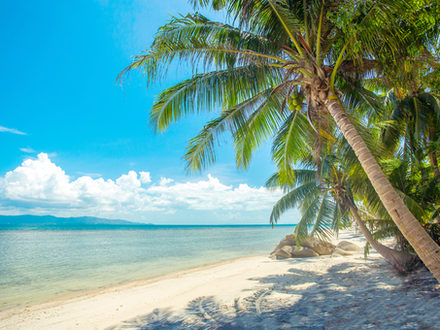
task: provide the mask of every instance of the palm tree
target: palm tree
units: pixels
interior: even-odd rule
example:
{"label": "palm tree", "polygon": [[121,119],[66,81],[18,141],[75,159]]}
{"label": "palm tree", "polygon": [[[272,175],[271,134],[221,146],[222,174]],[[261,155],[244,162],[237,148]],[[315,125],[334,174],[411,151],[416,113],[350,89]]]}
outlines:
{"label": "palm tree", "polygon": [[[135,69],[143,70],[149,83],[162,76],[174,59],[191,61],[195,70],[203,69],[206,73],[196,74],[191,78],[163,91],[158,97],[151,112],[151,119],[157,130],[163,131],[174,121],[189,113],[222,108],[220,116],[206,125],[197,137],[191,140],[185,157],[190,171],[202,168],[215,160],[214,143],[218,135],[228,129],[233,133],[237,155],[237,166],[247,167],[254,149],[283,126],[297,131],[297,116],[284,110],[291,97],[298,95],[306,100],[303,111],[316,132],[326,139],[333,119],[352,148],[389,214],[434,276],[440,281],[440,248],[423,229],[389,182],[342,105],[338,86],[385,71],[384,59],[406,57],[409,45],[414,45],[414,40],[437,27],[430,19],[432,3],[428,1],[370,0],[354,3],[350,1],[282,0],[192,0],[195,5],[226,11],[228,18],[236,22],[237,26],[212,21],[198,14],[174,18],[167,24],[160,28],[150,49],[137,57],[120,75]],[[295,160],[295,154],[290,153],[286,155],[287,164]],[[295,142],[288,140],[286,145],[298,150]],[[418,34],[408,34],[416,29]]]}
{"label": "palm tree", "polygon": [[333,232],[351,225],[348,215],[349,212],[369,244],[395,269],[401,273],[406,273],[419,266],[417,257],[406,252],[389,248],[375,239],[362,218],[359,210],[354,201],[351,178],[348,170],[340,166],[335,156],[327,155],[321,165],[318,173],[318,169],[303,169],[295,170],[295,186],[291,187],[283,182],[278,172],[267,181],[267,185],[272,188],[281,187],[288,191],[274,206],[270,219],[272,224],[277,222],[282,214],[289,209],[299,206],[302,216],[294,230],[295,235],[298,241],[314,235],[326,240]]}
{"label": "palm tree", "polygon": [[367,81],[366,85],[385,92],[383,93],[385,106],[382,117],[377,119],[376,125],[383,126],[381,134],[377,136],[395,159],[388,161],[385,171],[390,180],[399,193],[416,200],[422,205],[424,211],[430,211],[432,216],[420,215],[411,210],[421,223],[426,223],[430,220],[438,217],[438,212],[431,210],[438,205],[440,184],[440,155],[438,151],[440,144],[440,102],[439,87],[436,83],[440,68],[438,62],[433,61],[433,56],[429,53],[420,56],[417,62],[407,58],[400,59],[397,64],[404,70],[395,70],[386,76],[376,77]]}
{"label": "palm tree", "polygon": [[292,170],[295,175],[292,185],[284,183],[279,171],[267,180],[266,184],[269,188],[274,189],[282,188],[287,193],[274,205],[270,219],[272,225],[276,224],[283,213],[292,208],[298,207],[301,213],[301,217],[294,229],[294,235],[299,242],[311,236],[316,236],[322,240],[327,240],[336,232],[352,225],[348,215],[347,210],[342,204],[337,202],[331,188],[327,184],[321,174],[318,173],[317,169],[305,168]]}
{"label": "palm tree", "polygon": [[417,46],[423,50],[416,58],[410,56],[399,59],[387,65],[394,70],[387,70],[386,75],[380,75],[364,80],[364,85],[371,89],[381,93],[385,106],[380,114],[382,118],[376,118],[384,127],[381,138],[385,145],[392,151],[400,148],[411,155],[413,162],[422,162],[426,156],[431,165],[436,177],[440,176],[438,148],[438,144],[440,137],[440,89],[438,77],[440,73],[440,67],[438,51],[431,46],[432,53],[425,50],[423,44]]}
{"label": "palm tree", "polygon": [[[440,193],[440,185],[438,181],[434,179],[432,167],[427,161],[414,163],[411,161],[412,155],[399,153],[401,154],[397,154],[395,159],[381,159],[381,164],[387,176],[397,191],[411,211],[431,235],[436,228],[435,220],[438,216]],[[377,229],[375,234],[383,238],[393,236],[397,239],[399,245],[405,249],[408,245],[392,221],[381,203],[377,195],[367,182],[362,177],[354,178],[352,175],[352,187],[356,187],[355,194],[358,198],[362,200],[364,210],[368,213],[369,217],[377,220],[367,222]]]}
{"label": "palm tree", "polygon": [[425,90],[420,86],[414,91],[393,90],[389,93],[387,99],[388,103],[388,107],[391,111],[388,119],[392,122],[387,126],[383,133],[383,139],[386,145],[394,149],[401,147],[409,154],[413,157],[413,163],[422,163],[426,158],[431,165],[434,175],[433,179],[440,180],[439,148],[440,140],[440,101],[436,94]]}

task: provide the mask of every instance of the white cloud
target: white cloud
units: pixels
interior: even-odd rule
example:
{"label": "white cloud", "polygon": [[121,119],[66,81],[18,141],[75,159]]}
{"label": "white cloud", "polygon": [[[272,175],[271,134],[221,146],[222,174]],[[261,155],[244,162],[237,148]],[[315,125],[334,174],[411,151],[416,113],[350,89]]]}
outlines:
{"label": "white cloud", "polygon": [[28,159],[23,162],[21,166],[7,173],[2,181],[2,186],[5,198],[13,200],[31,200],[52,201],[56,202],[60,200],[68,200],[74,197],[69,184],[70,179],[61,168],[52,163],[47,154],[39,153],[37,160]]}
{"label": "white cloud", "polygon": [[34,152],[36,151],[31,148],[28,147],[24,148],[20,148],[20,151],[27,153],[36,153]]}
{"label": "white cloud", "polygon": [[150,183],[151,181],[151,179],[150,172],[145,172],[141,171],[140,173],[139,171],[140,179],[141,183],[146,184],[146,183]]}
{"label": "white cloud", "polygon": [[94,179],[90,176],[85,175],[75,179],[65,173],[65,171],[51,161],[48,154],[40,153],[36,159],[27,159],[18,167],[12,171],[6,173],[4,177],[0,178],[0,213],[51,214],[61,216],[79,216],[83,215],[136,220],[145,219],[147,214],[150,218],[186,211],[188,215],[192,212],[204,212],[228,214],[228,218],[239,218],[243,212],[269,212],[276,201],[281,196],[281,192],[272,192],[264,187],[251,187],[246,184],[235,186],[222,184],[217,178],[210,175],[206,179],[184,182],[176,182],[168,178],[161,178],[158,183],[152,183],[150,173],[130,171],[115,180],[99,178]]}
{"label": "white cloud", "polygon": [[93,178],[97,178],[102,176],[102,174],[101,173],[87,172],[80,171],[76,172],[76,173],[82,176],[89,176]]}
{"label": "white cloud", "polygon": [[0,132],[5,132],[14,134],[23,135],[27,135],[27,133],[25,133],[16,129],[4,127],[2,126],[0,126]]}
{"label": "white cloud", "polygon": [[161,177],[159,184],[160,186],[164,186],[168,184],[173,182],[174,180],[169,178]]}

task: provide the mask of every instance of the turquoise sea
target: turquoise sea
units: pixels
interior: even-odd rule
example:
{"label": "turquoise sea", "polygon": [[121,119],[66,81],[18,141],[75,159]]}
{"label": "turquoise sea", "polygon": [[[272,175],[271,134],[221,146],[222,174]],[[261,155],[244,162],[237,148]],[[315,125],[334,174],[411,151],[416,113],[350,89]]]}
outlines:
{"label": "turquoise sea", "polygon": [[21,227],[3,227],[0,231],[0,310],[39,303],[58,296],[111,286],[120,283],[157,276],[180,270],[239,257],[270,253],[281,238],[293,230],[293,226],[223,226],[142,226],[89,225],[85,226],[48,226],[44,228]]}

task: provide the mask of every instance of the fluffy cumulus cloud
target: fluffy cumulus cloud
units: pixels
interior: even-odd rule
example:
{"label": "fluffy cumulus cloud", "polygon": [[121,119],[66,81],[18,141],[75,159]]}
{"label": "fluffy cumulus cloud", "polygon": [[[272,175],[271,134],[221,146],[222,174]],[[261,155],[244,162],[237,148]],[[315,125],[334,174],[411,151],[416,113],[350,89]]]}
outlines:
{"label": "fluffy cumulus cloud", "polygon": [[200,212],[205,215],[222,214],[231,218],[241,215],[259,213],[263,211],[267,215],[276,200],[281,196],[281,192],[273,192],[263,187],[253,187],[243,184],[237,186],[225,185],[216,178],[209,175],[205,178],[197,181],[177,182],[169,178],[160,178],[157,182],[153,182],[149,172],[140,172],[130,171],[115,180],[91,177],[86,175],[76,178],[72,178],[61,168],[51,161],[48,155],[41,152],[36,159],[27,159],[17,168],[0,178],[0,213],[7,214],[49,214],[61,216],[92,216],[145,221],[169,215],[185,212],[185,217],[193,213]]}
{"label": "fluffy cumulus cloud", "polygon": [[151,179],[150,172],[146,172],[142,171],[140,173],[139,171],[140,179],[141,183],[150,183],[151,181]]}

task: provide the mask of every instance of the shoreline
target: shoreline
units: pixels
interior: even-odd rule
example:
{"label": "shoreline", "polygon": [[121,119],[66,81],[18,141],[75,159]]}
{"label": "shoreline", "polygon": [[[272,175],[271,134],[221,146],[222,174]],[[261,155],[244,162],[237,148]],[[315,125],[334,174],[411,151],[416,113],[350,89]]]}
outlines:
{"label": "shoreline", "polygon": [[[200,266],[212,264],[245,256],[264,254],[280,239],[291,231],[290,227],[281,227],[273,230],[248,226],[244,229],[238,228],[227,229],[223,228],[196,229],[144,230],[127,231],[123,230],[74,231],[56,230],[43,231],[39,230],[0,231],[0,238],[7,248],[11,244],[8,254],[1,256],[3,275],[1,279],[0,313],[12,309],[39,304],[59,298],[72,297],[133,281],[148,279]],[[13,245],[14,239],[21,243]]]}
{"label": "shoreline", "polygon": [[53,307],[54,304],[67,303],[77,299],[88,298],[93,297],[112,291],[142,286],[171,278],[178,277],[194,272],[212,268],[217,266],[226,265],[240,260],[257,257],[266,257],[269,255],[262,255],[258,254],[232,258],[215,262],[190,267],[162,274],[144,278],[124,281],[108,285],[93,289],[84,289],[68,293],[64,293],[40,302],[25,304],[21,306],[17,306],[0,311],[0,329],[2,320],[30,309],[41,309]]}
{"label": "shoreline", "polygon": [[[17,307],[0,312],[0,329],[28,329],[32,328],[41,321],[44,316],[53,312],[53,316],[57,315],[60,308],[64,310],[68,325],[61,325],[52,324],[51,320],[47,323],[44,322],[40,327],[53,329],[74,328],[83,329],[84,324],[71,323],[67,315],[70,311],[72,305],[76,306],[83,310],[82,305],[86,306],[95,305],[94,300],[102,300],[102,298],[110,298],[111,301],[114,295],[127,294],[130,296],[136,291],[148,289],[152,286],[160,285],[165,282],[173,282],[183,280],[197,274],[204,276],[206,272],[210,273],[214,273],[220,268],[229,266],[234,264],[241,265],[243,262],[254,263],[254,261],[273,261],[266,255],[258,255],[256,256],[250,256],[240,257],[205,265],[198,266],[166,274],[144,279],[131,281],[99,289],[91,290],[77,294],[76,293],[68,294],[53,298],[48,301],[28,306]],[[114,325],[114,321],[103,327],[94,324],[91,328],[99,329]],[[115,319],[116,323],[126,320],[126,315]],[[103,318],[99,323],[106,324]],[[116,312],[120,305],[116,304]],[[136,316],[136,313],[130,316]],[[88,324],[86,328],[91,327]]]}
{"label": "shoreline", "polygon": [[[397,328],[440,327],[440,292],[435,290],[436,282],[428,272],[419,272],[407,277],[397,276],[387,264],[374,252],[365,260],[362,251],[349,256],[272,260],[266,255],[241,257],[195,267],[146,279],[132,281],[86,293],[75,297],[57,298],[45,303],[8,310],[0,313],[0,329],[82,329],[219,328],[277,328],[299,326],[324,328]],[[352,232],[340,233],[339,240],[347,240],[360,246],[364,240]]]}

